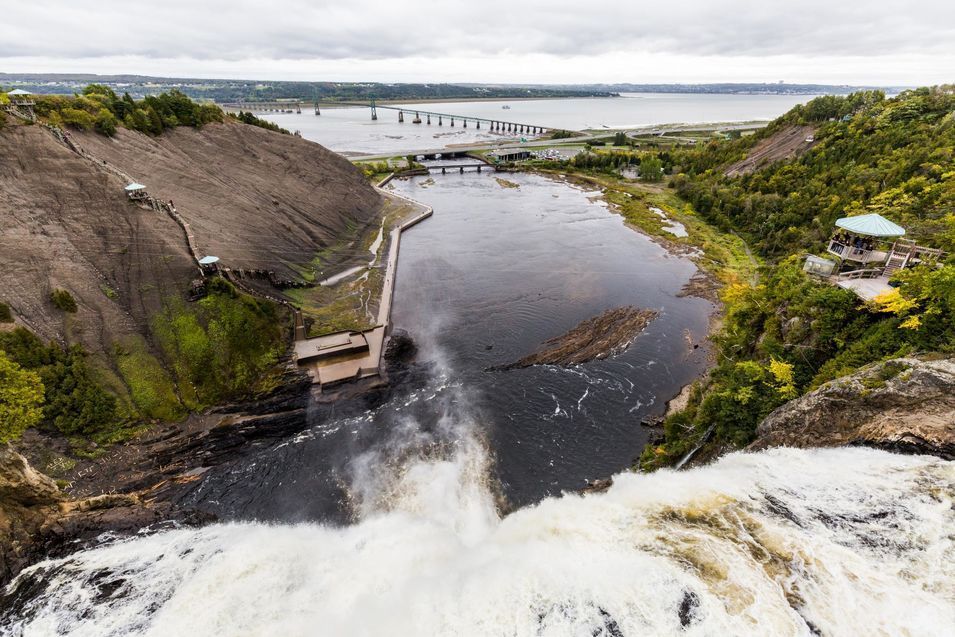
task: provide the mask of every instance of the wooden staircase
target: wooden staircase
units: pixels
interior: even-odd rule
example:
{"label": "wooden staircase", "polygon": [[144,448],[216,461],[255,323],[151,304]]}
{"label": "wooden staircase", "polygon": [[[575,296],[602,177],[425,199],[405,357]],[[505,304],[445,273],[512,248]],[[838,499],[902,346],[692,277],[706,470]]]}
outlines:
{"label": "wooden staircase", "polygon": [[897,271],[904,268],[907,264],[915,246],[915,243],[907,240],[898,240],[893,246],[883,271],[883,276],[890,277]]}

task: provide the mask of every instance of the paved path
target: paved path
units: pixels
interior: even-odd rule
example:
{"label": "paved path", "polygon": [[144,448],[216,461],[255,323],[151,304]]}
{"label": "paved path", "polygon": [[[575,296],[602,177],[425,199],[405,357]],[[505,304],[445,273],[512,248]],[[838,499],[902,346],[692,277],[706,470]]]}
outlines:
{"label": "paved path", "polygon": [[295,348],[297,358],[315,356],[319,350],[326,350],[328,357],[303,364],[317,384],[326,385],[348,380],[378,376],[382,370],[385,339],[390,331],[390,316],[402,233],[433,214],[432,208],[396,193],[385,191],[376,186],[382,196],[400,199],[413,205],[416,210],[411,218],[398,224],[390,232],[386,269],[381,291],[376,327],[361,333],[342,332],[311,339],[296,341]]}

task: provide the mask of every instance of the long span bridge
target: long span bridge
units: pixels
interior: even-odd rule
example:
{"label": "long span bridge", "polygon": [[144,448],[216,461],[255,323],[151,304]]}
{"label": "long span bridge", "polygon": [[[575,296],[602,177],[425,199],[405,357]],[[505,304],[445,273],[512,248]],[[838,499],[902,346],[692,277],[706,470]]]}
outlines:
{"label": "long span bridge", "polygon": [[[500,118],[479,117],[424,110],[403,106],[378,105],[373,99],[369,103],[360,102],[327,102],[324,106],[347,106],[369,108],[372,120],[378,120],[378,110],[388,110],[397,112],[397,122],[404,123],[407,115],[411,124],[419,124],[444,126],[446,121],[449,127],[455,127],[458,122],[462,128],[468,128],[470,122],[476,129],[481,129],[483,124],[487,130],[503,133],[541,135],[545,134],[551,127],[523,122],[515,122]],[[220,107],[232,111],[302,113],[303,109],[314,108],[314,115],[320,115],[322,103],[318,101],[289,100],[239,102],[221,103]]]}

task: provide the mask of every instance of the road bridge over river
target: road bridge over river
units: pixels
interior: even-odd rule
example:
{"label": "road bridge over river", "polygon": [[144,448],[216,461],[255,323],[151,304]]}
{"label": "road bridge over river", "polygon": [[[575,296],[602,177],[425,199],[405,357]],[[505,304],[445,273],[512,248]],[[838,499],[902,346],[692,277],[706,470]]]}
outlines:
{"label": "road bridge over river", "polygon": [[397,112],[398,123],[404,123],[407,115],[410,119],[410,123],[443,126],[446,120],[449,127],[455,127],[457,122],[462,128],[468,128],[469,123],[477,129],[481,129],[483,124],[486,130],[503,133],[542,135],[555,128],[537,123],[516,122],[501,118],[490,118],[448,113],[403,106],[379,105],[373,100],[369,102],[331,102],[323,103],[319,101],[310,102],[292,99],[284,100],[221,103],[221,107],[230,111],[302,113],[303,108],[314,108],[315,115],[321,115],[321,106],[330,107],[340,107],[344,106],[370,108],[371,120],[378,120],[378,109]]}
{"label": "road bridge over river", "polygon": [[[462,157],[471,152],[497,150],[546,148],[569,144],[573,145],[606,138],[615,134],[616,130],[581,133],[571,138],[551,139],[538,139],[521,142],[510,139],[457,145],[442,148],[412,149],[379,154],[341,153],[353,161],[374,161],[385,160],[398,156],[413,155],[417,157],[432,158]],[[705,131],[722,132],[756,130],[767,126],[767,122],[701,124],[672,124],[624,130],[628,137],[639,138],[671,135],[675,133]]]}

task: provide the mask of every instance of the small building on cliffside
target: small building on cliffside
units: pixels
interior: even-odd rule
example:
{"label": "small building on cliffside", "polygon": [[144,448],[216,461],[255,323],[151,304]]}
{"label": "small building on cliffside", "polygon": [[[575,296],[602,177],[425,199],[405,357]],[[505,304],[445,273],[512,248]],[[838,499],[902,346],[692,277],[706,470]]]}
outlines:
{"label": "small building on cliffside", "polygon": [[127,195],[130,200],[139,201],[147,199],[149,195],[144,185],[137,183],[129,183],[124,189]]}
{"label": "small building on cliffside", "polygon": [[837,260],[825,259],[812,255],[808,256],[803,269],[808,273],[827,277],[837,285],[854,292],[861,298],[868,301],[891,290],[890,278],[899,270],[919,264],[930,264],[938,262],[944,254],[941,250],[917,245],[914,241],[904,239],[905,229],[878,214],[869,214],[839,218],[835,224],[836,228],[827,246],[827,253]]}

